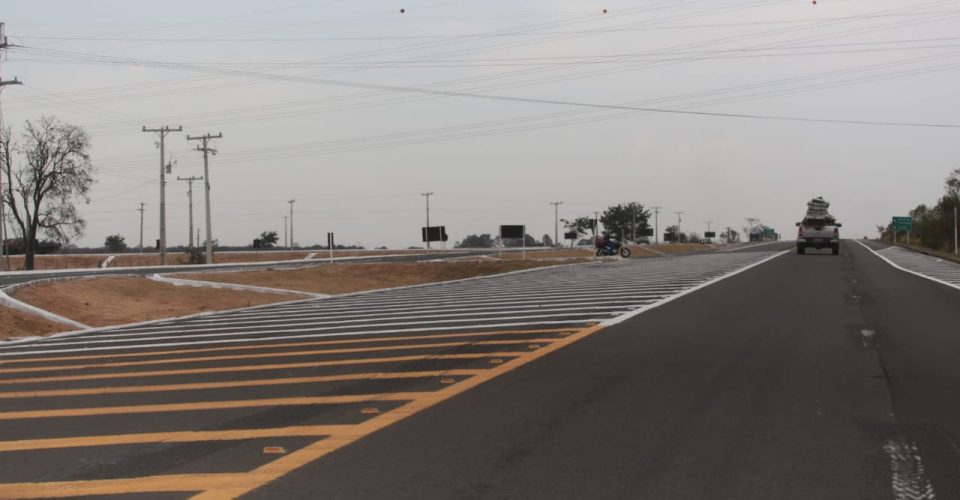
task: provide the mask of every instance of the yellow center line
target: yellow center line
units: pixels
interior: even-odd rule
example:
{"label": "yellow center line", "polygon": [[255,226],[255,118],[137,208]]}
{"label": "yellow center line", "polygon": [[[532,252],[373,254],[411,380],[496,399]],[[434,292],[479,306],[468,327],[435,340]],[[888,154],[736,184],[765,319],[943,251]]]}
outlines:
{"label": "yellow center line", "polygon": [[[131,361],[110,363],[32,367],[0,369],[0,374],[7,373],[25,373],[72,370],[158,365],[199,362],[241,360],[319,355],[376,352],[399,350],[430,349],[474,345],[503,345],[526,344],[531,340],[511,340],[442,342],[436,343],[393,345],[372,347],[297,351],[221,356],[190,357],[184,358],[170,358],[155,360]],[[535,339],[540,342],[546,339]],[[5,379],[0,379],[1,384]]]}
{"label": "yellow center line", "polygon": [[147,371],[124,373],[113,373],[67,376],[58,376],[10,379],[0,381],[0,385],[91,380],[130,378],[139,378],[157,376],[258,371],[336,366],[345,366],[371,364],[428,360],[481,359],[491,357],[513,357],[528,354],[517,352],[496,352],[489,353],[439,354],[400,356],[377,358],[360,358],[312,362],[242,366],[236,366],[190,369]]}
{"label": "yellow center line", "polygon": [[200,383],[192,383],[161,385],[101,387],[74,389],[59,389],[36,391],[8,392],[0,392],[0,399],[32,398],[137,393],[233,388],[331,382],[365,380],[389,379],[424,378],[447,376],[471,376],[479,373],[483,370],[447,370],[443,371],[389,372],[375,372],[307,377],[300,377]]}
{"label": "yellow center line", "polygon": [[337,433],[291,453],[251,471],[249,478],[260,482],[254,485],[246,484],[228,484],[223,487],[212,487],[193,498],[200,499],[236,498],[279,478],[300,467],[316,460],[375,432],[406,418],[412,416],[475,387],[600,331],[602,326],[596,325],[581,330],[541,349],[529,352],[454,385],[447,386],[440,390],[425,394],[394,410],[383,413],[359,424],[348,428],[342,433]]}
{"label": "yellow center line", "polygon": [[0,441],[0,452],[103,446],[157,443],[183,443],[194,442],[240,440],[275,437],[324,436],[346,431],[351,425],[310,425],[276,428],[205,431],[185,431],[73,437],[9,441]]}
{"label": "yellow center line", "polygon": [[119,414],[134,414],[228,409],[262,407],[318,405],[329,404],[343,404],[376,401],[409,401],[425,396],[430,392],[399,392],[393,393],[282,398],[224,401],[212,401],[181,403],[173,403],[81,408],[0,412],[0,421],[36,418],[74,417]]}
{"label": "yellow center line", "polygon": [[192,354],[214,352],[252,350],[292,347],[303,347],[400,341],[504,335],[537,334],[560,334],[575,331],[568,328],[555,329],[514,330],[429,334],[425,335],[345,339],[316,341],[231,346],[128,353],[44,357],[40,358],[12,359],[0,358],[0,365],[4,366],[29,363],[44,362],[133,358],[183,354]]}

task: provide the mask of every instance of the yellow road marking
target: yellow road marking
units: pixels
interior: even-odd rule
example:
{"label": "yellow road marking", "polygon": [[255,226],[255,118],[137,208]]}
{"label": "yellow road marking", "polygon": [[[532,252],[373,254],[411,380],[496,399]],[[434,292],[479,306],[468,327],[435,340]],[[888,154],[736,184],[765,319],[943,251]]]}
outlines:
{"label": "yellow road marking", "polygon": [[432,359],[478,359],[487,358],[492,356],[507,357],[519,356],[526,353],[510,352],[488,353],[440,354],[399,356],[378,358],[361,358],[313,362],[243,366],[151,371],[97,374],[70,376],[58,376],[10,379],[0,381],[0,385],[48,382],[54,382],[127,378],[138,378],[156,376],[215,373],[259,371],[300,368],[307,368],[331,366],[342,366],[414,361]]}
{"label": "yellow road marking", "polygon": [[203,491],[210,488],[228,488],[253,483],[253,478],[244,473],[223,473],[219,474],[188,474],[162,475],[136,478],[83,481],[72,481],[33,483],[14,483],[0,484],[0,498],[7,499],[61,498],[71,496],[88,496],[158,492],[192,492]]}
{"label": "yellow road marking", "polygon": [[35,391],[9,392],[0,392],[0,399],[32,398],[111,394],[138,393],[231,388],[329,382],[376,379],[424,378],[446,376],[469,376],[477,374],[480,370],[455,369],[440,371],[393,372],[375,372],[304,377],[199,383],[192,383],[161,385],[100,387],[75,389],[59,389]]}
{"label": "yellow road marking", "polygon": [[441,339],[483,336],[525,334],[560,334],[571,332],[570,328],[559,329],[544,329],[489,331],[407,336],[364,338],[356,338],[331,340],[230,346],[130,353],[104,354],[15,359],[8,359],[0,358],[0,365],[6,365],[40,362],[115,359],[183,354],[193,354],[209,352],[235,351],[290,347],[302,347],[398,341]]}
{"label": "yellow road marking", "polygon": [[[76,370],[96,368],[114,368],[136,366],[163,365],[185,363],[216,361],[226,361],[305,356],[316,355],[361,353],[400,350],[427,349],[473,345],[509,345],[524,344],[532,340],[519,340],[466,341],[419,344],[410,344],[357,348],[293,351],[223,356],[215,356],[195,357],[109,363],[32,367],[0,369],[0,373],[26,373],[52,371]],[[531,339],[537,342],[550,342],[552,339]]]}
{"label": "yellow road marking", "polygon": [[61,409],[0,412],[0,421],[33,418],[46,418],[125,414],[135,414],[165,412],[228,409],[261,407],[356,403],[375,401],[407,401],[422,397],[429,392],[398,392],[394,393],[302,397],[245,400],[157,404]]}
{"label": "yellow road marking", "polygon": [[530,352],[461,382],[422,396],[392,411],[384,413],[357,425],[349,427],[346,431],[332,435],[251,471],[247,476],[254,485],[246,484],[226,484],[222,487],[212,487],[194,497],[196,499],[209,499],[236,498],[277,479],[300,467],[318,459],[377,431],[420,412],[497,377],[602,330],[602,326],[596,325],[579,331],[539,350]]}
{"label": "yellow road marking", "polygon": [[311,426],[295,426],[278,428],[229,430],[217,431],[189,431],[146,433],[117,435],[89,436],[10,441],[0,441],[0,452],[103,446],[133,444],[160,443],[176,443],[239,440],[273,437],[324,436],[346,431],[350,425],[313,425]]}
{"label": "yellow road marking", "polygon": [[361,414],[379,414],[380,410],[377,408],[371,407],[367,407],[369,408],[364,408],[361,410]]}

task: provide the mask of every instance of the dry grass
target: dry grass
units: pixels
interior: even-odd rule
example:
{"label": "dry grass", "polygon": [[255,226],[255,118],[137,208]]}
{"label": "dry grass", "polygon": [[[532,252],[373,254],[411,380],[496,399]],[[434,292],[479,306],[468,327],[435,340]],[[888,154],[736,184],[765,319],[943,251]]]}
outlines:
{"label": "dry grass", "polygon": [[172,285],[138,277],[100,278],[43,283],[22,288],[12,294],[19,300],[91,326],[104,326],[182,316],[195,313],[244,307],[300,298],[295,296]]}
{"label": "dry grass", "polygon": [[0,340],[7,340],[19,337],[45,335],[74,329],[73,327],[60,323],[51,321],[42,317],[4,306],[0,306]]}
{"label": "dry grass", "polygon": [[[568,248],[564,249],[536,250],[528,250],[526,253],[526,259],[530,260],[543,259],[579,259],[588,258],[594,256],[594,250],[583,248]],[[522,251],[511,251],[502,253],[502,260],[522,260],[524,256]],[[495,249],[490,255],[494,257],[500,257],[498,252]]]}
{"label": "dry grass", "polygon": [[259,286],[328,294],[338,294],[392,287],[427,283],[495,274],[511,271],[541,267],[553,264],[549,262],[525,261],[458,261],[452,262],[394,263],[349,263],[285,270],[270,269],[253,271],[187,274],[183,278]]}

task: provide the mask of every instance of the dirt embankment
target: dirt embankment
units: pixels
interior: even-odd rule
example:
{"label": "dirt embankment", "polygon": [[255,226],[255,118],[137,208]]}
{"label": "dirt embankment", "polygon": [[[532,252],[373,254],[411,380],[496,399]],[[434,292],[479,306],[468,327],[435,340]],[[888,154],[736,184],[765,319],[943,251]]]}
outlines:
{"label": "dirt embankment", "polygon": [[456,261],[451,262],[395,263],[348,263],[287,270],[263,270],[238,272],[196,273],[181,275],[182,278],[268,287],[328,294],[340,294],[375,289],[428,283],[495,274],[512,271],[540,267],[553,264],[547,261]]}
{"label": "dirt embankment", "polygon": [[12,294],[15,298],[40,308],[91,326],[104,326],[182,316],[195,313],[251,306],[301,298],[301,296],[273,294],[210,288],[171,285],[139,277],[127,277],[109,278],[99,278],[43,283],[21,288]]}
{"label": "dirt embankment", "polygon": [[7,340],[19,337],[47,335],[53,333],[72,330],[76,328],[69,325],[51,321],[39,316],[28,313],[12,308],[4,306],[0,306],[0,340]]}

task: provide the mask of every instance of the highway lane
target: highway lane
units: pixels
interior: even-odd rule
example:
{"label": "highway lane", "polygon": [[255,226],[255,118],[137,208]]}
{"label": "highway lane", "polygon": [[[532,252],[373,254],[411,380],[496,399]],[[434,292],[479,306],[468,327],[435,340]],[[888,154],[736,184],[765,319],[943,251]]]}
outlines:
{"label": "highway lane", "polygon": [[955,335],[960,321],[960,291],[897,270],[853,242],[843,241],[841,256],[788,254],[593,335],[299,469],[251,493],[251,498],[427,498],[872,499],[960,498],[957,439],[960,434],[960,363],[960,336]]}
{"label": "highway lane", "polygon": [[[630,260],[552,268],[495,277],[275,305],[141,325],[0,347],[0,482],[0,497],[157,493],[239,495],[291,474],[302,466],[424,413],[538,360],[547,359],[601,331],[599,323],[630,314],[777,255],[774,251],[759,250],[673,258]],[[512,402],[493,399],[483,405],[506,410]],[[303,496],[296,485],[279,496]]]}

